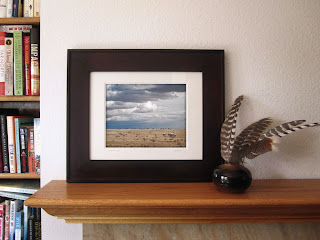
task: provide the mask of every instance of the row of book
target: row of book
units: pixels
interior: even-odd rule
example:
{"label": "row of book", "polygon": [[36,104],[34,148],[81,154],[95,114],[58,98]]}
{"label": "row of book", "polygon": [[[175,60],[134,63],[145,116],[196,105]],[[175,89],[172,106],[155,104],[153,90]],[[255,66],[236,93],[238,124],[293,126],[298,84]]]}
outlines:
{"label": "row of book", "polygon": [[30,25],[2,25],[0,28],[0,95],[40,95],[40,35],[39,28],[35,28]]}
{"label": "row of book", "polygon": [[39,180],[1,180],[0,185],[0,240],[41,240],[41,212],[39,208],[31,208],[24,205],[24,200],[26,200],[31,194],[36,192],[39,188]]}
{"label": "row of book", "polygon": [[0,0],[0,18],[23,17],[40,17],[40,0]]}
{"label": "row of book", "polygon": [[0,115],[0,132],[1,136],[0,167],[0,172],[7,173],[35,173],[40,174],[40,118],[36,118],[24,116],[12,116]]}

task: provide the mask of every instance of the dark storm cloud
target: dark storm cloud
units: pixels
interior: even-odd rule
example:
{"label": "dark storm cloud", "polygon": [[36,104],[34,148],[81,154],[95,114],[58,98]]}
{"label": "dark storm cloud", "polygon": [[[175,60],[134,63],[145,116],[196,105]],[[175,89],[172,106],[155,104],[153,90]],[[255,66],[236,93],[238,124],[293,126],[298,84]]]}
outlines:
{"label": "dark storm cloud", "polygon": [[186,85],[182,84],[156,84],[152,85],[142,84],[116,84],[112,85],[107,85],[108,92],[106,101],[112,101],[133,102],[140,103],[148,101],[155,101],[160,100],[171,99],[177,97],[174,93],[177,92],[186,92]]}

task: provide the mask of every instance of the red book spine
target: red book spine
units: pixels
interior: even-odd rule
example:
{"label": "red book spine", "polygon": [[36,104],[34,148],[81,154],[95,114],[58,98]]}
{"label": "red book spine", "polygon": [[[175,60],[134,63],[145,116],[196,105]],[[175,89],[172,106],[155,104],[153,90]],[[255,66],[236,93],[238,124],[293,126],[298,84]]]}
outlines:
{"label": "red book spine", "polygon": [[24,52],[24,62],[25,80],[24,78],[25,84],[24,83],[25,88],[25,95],[31,95],[31,50],[30,39],[30,35],[25,35],[23,36]]}
{"label": "red book spine", "polygon": [[5,95],[5,37],[6,33],[4,32],[0,32],[0,95]]}
{"label": "red book spine", "polygon": [[34,127],[32,126],[28,127],[27,126],[28,146],[28,159],[29,173],[34,173],[36,172],[35,167],[35,162],[34,145]]}

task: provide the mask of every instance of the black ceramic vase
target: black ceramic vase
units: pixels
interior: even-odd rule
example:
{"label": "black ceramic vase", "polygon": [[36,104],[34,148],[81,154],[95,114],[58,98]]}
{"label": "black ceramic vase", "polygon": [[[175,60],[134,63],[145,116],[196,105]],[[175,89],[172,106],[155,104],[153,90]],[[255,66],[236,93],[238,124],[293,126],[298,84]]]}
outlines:
{"label": "black ceramic vase", "polygon": [[251,173],[248,169],[241,165],[227,164],[224,164],[220,165],[214,170],[213,175],[213,181],[214,183],[220,191],[224,192],[233,193],[241,193],[245,191],[250,185],[252,181],[252,177]]}

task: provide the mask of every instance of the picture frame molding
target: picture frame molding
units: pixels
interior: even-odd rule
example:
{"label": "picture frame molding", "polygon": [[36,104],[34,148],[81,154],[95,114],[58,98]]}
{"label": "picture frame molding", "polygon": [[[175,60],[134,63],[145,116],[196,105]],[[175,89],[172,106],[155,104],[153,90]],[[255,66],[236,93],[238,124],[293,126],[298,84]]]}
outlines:
{"label": "picture frame molding", "polygon": [[[224,117],[224,50],[159,50],[143,49],[121,50],[93,49],[89,50],[77,49],[68,49],[67,107],[67,182],[208,182],[212,180],[212,170],[222,162],[220,155],[220,130]],[[145,72],[202,72],[203,97],[203,160],[171,160],[169,155],[167,160],[147,160],[95,161],[89,159],[89,152],[90,84],[90,72],[106,72],[108,71]]]}

